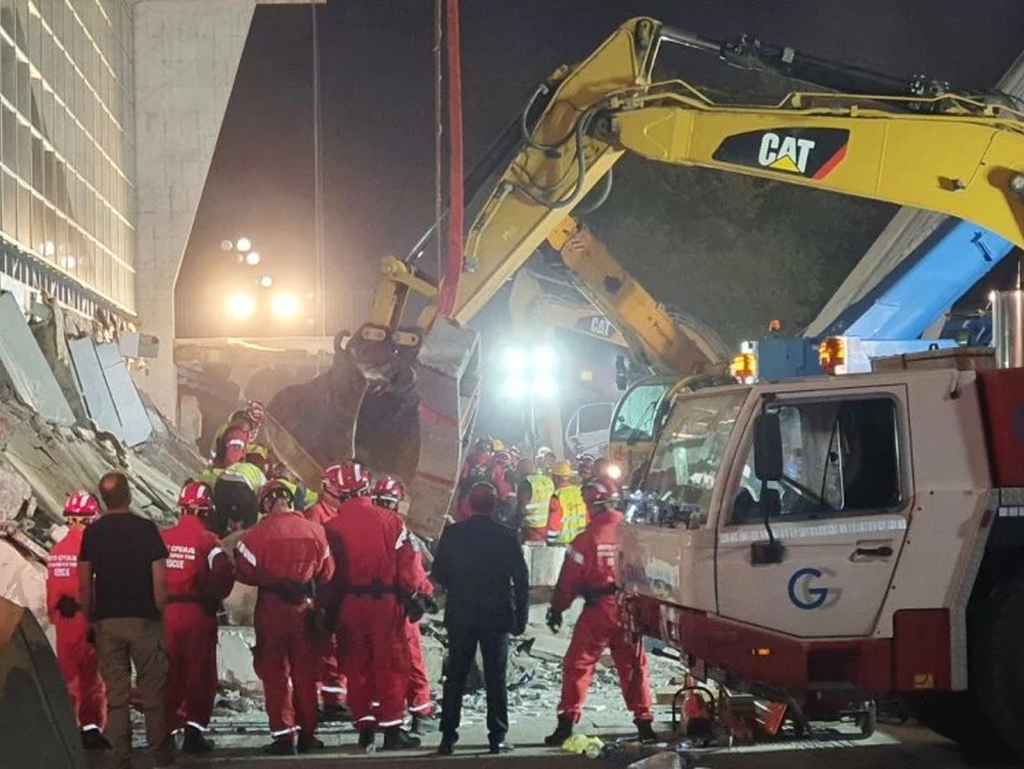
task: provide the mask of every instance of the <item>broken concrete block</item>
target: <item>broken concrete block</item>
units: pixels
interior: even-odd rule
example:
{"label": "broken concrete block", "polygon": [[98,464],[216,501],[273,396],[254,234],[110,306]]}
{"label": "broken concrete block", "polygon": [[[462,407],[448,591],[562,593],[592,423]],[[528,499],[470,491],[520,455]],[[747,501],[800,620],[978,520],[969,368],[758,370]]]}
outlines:
{"label": "broken concrete block", "polygon": [[32,494],[31,486],[25,481],[23,477],[6,463],[0,463],[0,520],[12,520],[18,516],[26,500],[30,498]]}
{"label": "broken concrete block", "polygon": [[250,696],[262,695],[263,689],[262,683],[254,670],[251,648],[256,642],[254,629],[250,627],[220,627],[219,632],[217,654],[218,682],[225,688],[241,692]]}
{"label": "broken concrete block", "polygon": [[540,587],[553,587],[556,583],[565,555],[566,548],[562,546],[549,546],[545,543],[525,543],[522,547],[527,564],[531,588]]}
{"label": "broken concrete block", "polygon": [[46,567],[42,564],[26,557],[22,551],[6,540],[0,540],[0,596],[30,610],[49,637],[53,640],[53,631],[46,612]]}
{"label": "broken concrete block", "polygon": [[542,660],[549,660],[559,662],[563,660],[568,649],[570,641],[570,636],[557,636],[547,633],[539,633],[535,638],[529,652],[529,656]]}
{"label": "broken concrete block", "polygon": [[236,582],[230,594],[223,602],[224,609],[227,615],[228,624],[234,626],[252,626],[254,622],[254,614],[255,606],[258,595],[258,588]]}
{"label": "broken concrete block", "polygon": [[681,769],[682,766],[680,757],[676,751],[672,750],[653,755],[628,765],[627,769]]}

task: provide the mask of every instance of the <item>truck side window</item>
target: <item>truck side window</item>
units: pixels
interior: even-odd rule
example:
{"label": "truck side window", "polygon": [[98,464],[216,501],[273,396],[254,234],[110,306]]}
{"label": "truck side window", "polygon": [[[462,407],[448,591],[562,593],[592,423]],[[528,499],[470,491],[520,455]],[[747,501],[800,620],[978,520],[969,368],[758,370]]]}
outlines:
{"label": "truck side window", "polygon": [[[867,514],[896,507],[903,501],[896,405],[890,398],[878,397],[853,400],[839,400],[781,405],[777,407],[782,429],[784,474],[781,482],[769,484],[781,495],[781,516],[793,519],[814,519],[844,515]],[[760,500],[761,483],[754,477],[752,448],[737,490],[730,523],[752,523],[761,519]]]}

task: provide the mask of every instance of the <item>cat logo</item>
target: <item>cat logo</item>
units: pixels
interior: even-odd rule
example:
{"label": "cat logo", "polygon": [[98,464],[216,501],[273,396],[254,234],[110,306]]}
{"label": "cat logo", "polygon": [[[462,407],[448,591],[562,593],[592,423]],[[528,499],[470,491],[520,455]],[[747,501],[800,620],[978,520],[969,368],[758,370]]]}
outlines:
{"label": "cat logo", "polygon": [[612,333],[612,327],[608,320],[601,316],[592,316],[590,322],[590,329],[593,334],[605,337],[610,337]]}
{"label": "cat logo", "polygon": [[808,156],[817,144],[814,140],[790,136],[780,137],[777,133],[767,132],[762,136],[758,158],[758,163],[762,166],[778,170],[802,174],[806,173]]}
{"label": "cat logo", "polygon": [[712,159],[722,163],[766,170],[818,180],[822,180],[841,164],[846,157],[850,133],[848,129],[820,128],[780,128],[772,131],[755,131],[732,135],[725,138],[713,154]]}

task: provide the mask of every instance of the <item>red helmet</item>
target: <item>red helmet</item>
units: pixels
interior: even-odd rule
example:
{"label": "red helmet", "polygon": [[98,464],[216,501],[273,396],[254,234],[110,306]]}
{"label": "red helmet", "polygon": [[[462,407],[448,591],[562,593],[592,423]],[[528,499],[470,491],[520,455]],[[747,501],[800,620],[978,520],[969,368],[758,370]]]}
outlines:
{"label": "red helmet", "polygon": [[507,467],[512,464],[512,456],[510,452],[505,450],[496,452],[493,456],[493,463]]}
{"label": "red helmet", "polygon": [[190,481],[184,485],[179,494],[178,505],[183,512],[195,514],[208,512],[213,507],[211,489],[204,483],[196,481]]}
{"label": "red helmet", "polygon": [[468,496],[468,503],[471,510],[476,513],[492,514],[496,508],[498,495],[495,486],[490,483],[485,481],[475,483],[470,489]]}
{"label": "red helmet", "polygon": [[294,495],[291,489],[280,479],[274,479],[263,485],[258,492],[257,499],[259,510],[265,513],[280,499],[285,499],[290,507],[294,502]]}
{"label": "red helmet", "polygon": [[391,476],[383,476],[374,484],[371,496],[374,502],[386,507],[394,507],[405,498],[405,489],[402,483]]}
{"label": "red helmet", "polygon": [[616,507],[621,499],[620,489],[614,481],[604,477],[598,477],[587,481],[582,488],[582,496],[588,507],[602,508],[609,507]]}
{"label": "red helmet", "polygon": [[371,477],[369,470],[363,465],[357,462],[350,460],[343,463],[340,467],[340,476],[338,485],[343,495],[353,496],[367,493],[370,489]]}
{"label": "red helmet", "polygon": [[247,404],[245,412],[246,414],[256,427],[259,427],[263,422],[265,418],[265,409],[262,403],[258,400],[249,400]]}
{"label": "red helmet", "polygon": [[343,488],[343,481],[342,466],[336,464],[329,467],[323,472],[321,485],[324,492],[335,497],[342,497],[346,493]]}
{"label": "red helmet", "polygon": [[66,502],[63,511],[64,516],[70,518],[91,518],[99,515],[101,511],[99,501],[94,495],[87,491],[80,490],[73,493]]}
{"label": "red helmet", "polygon": [[576,468],[579,475],[584,478],[589,477],[593,472],[595,464],[595,457],[589,453],[578,456]]}
{"label": "red helmet", "polygon": [[490,453],[492,449],[492,443],[493,439],[489,437],[481,437],[475,441],[473,447],[475,451],[485,451]]}

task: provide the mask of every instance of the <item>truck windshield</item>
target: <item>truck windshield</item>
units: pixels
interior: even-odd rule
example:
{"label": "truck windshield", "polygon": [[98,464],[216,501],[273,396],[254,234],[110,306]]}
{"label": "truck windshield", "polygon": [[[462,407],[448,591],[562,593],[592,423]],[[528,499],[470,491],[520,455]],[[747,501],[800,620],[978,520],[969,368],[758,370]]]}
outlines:
{"label": "truck windshield", "polygon": [[713,488],[718,475],[724,450],[736,422],[737,415],[748,394],[746,389],[726,392],[682,396],[676,400],[654,451],[649,470],[639,492],[634,498],[628,516],[631,521],[683,528],[699,528],[707,520]]}
{"label": "truck windshield", "polygon": [[644,442],[653,440],[658,406],[669,388],[669,384],[659,383],[637,385],[625,393],[618,403],[612,423],[611,439],[615,441]]}

